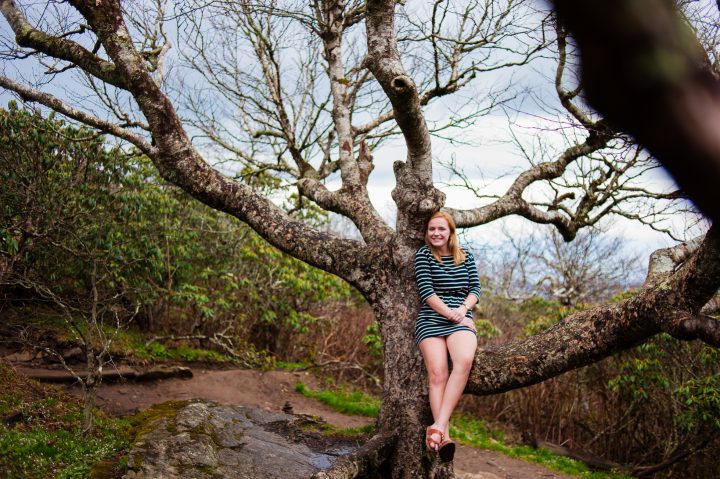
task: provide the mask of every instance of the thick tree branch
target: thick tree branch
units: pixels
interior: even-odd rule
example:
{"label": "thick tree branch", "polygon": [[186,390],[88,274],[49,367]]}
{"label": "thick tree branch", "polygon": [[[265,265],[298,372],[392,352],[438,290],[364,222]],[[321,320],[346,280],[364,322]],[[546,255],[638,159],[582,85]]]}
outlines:
{"label": "thick tree branch", "polygon": [[677,339],[684,340],[693,340],[698,339],[716,348],[720,348],[720,321],[710,316],[700,314],[695,316],[685,313],[679,313],[679,315],[667,317],[663,323],[664,330]]}
{"label": "thick tree branch", "polygon": [[123,20],[121,7],[118,1],[104,0],[100,6],[93,1],[76,0],[71,2],[88,21],[117,67],[117,71],[127,82],[127,86],[146,118],[155,143],[155,148],[150,156],[164,178],[180,187],[195,198],[216,209],[233,215],[245,222],[273,245],[308,263],[351,280],[355,285],[361,285],[367,278],[358,273],[358,265],[368,253],[359,242],[341,239],[292,219],[269,200],[263,197],[246,185],[233,182],[208,165],[194,149],[170,101],[162,92],[148,71],[145,61],[135,48]]}
{"label": "thick tree branch", "polygon": [[620,0],[579,2],[572,0],[554,0],[560,20],[576,39],[582,58],[582,82],[590,103],[621,129],[631,134],[669,169],[679,184],[705,213],[715,221],[720,221],[720,203],[717,199],[717,186],[720,182],[720,84],[714,75],[706,53],[689,27],[678,15],[671,0],[651,0],[640,3]]}
{"label": "thick tree branch", "polygon": [[480,395],[493,394],[534,384],[579,367],[584,366],[636,345],[663,331],[674,331],[686,335],[683,339],[700,339],[713,345],[717,345],[719,328],[716,321],[711,323],[709,318],[696,316],[698,310],[720,289],[720,227],[713,226],[696,252],[675,271],[659,284],[643,288],[636,296],[616,305],[603,306],[573,314],[548,330],[527,339],[500,346],[478,350],[466,391]]}
{"label": "thick tree branch", "polygon": [[341,44],[344,26],[344,6],[342,2],[324,0],[320,2],[317,14],[319,23],[322,29],[320,33],[324,47],[324,57],[327,63],[327,72],[330,82],[330,89],[333,101],[332,108],[332,117],[339,145],[338,151],[341,175],[344,185],[354,186],[360,184],[360,178],[358,168],[353,156],[353,138],[351,122],[351,111],[349,107],[348,90],[348,82],[343,61]]}
{"label": "thick tree branch", "polygon": [[[297,182],[301,192],[324,209],[347,217],[353,221],[367,243],[381,241],[391,236],[394,232],[382,219],[372,205],[358,199],[359,195],[350,193],[352,190],[343,186],[339,191],[331,191],[322,183],[318,180],[313,178],[303,178]],[[360,198],[364,196],[361,191]]]}
{"label": "thick tree branch", "polygon": [[52,36],[36,29],[25,18],[12,0],[1,0],[0,5],[0,10],[15,34],[18,45],[27,48],[32,48],[51,57],[71,62],[95,77],[118,88],[126,89],[125,79],[117,72],[114,64],[106,61],[74,42],[61,37]]}
{"label": "thick tree branch", "polygon": [[662,281],[667,279],[689,256],[696,252],[702,243],[704,236],[702,236],[679,244],[673,247],[656,250],[650,256],[647,276],[643,285],[643,289],[656,286]]}
{"label": "thick tree branch", "polygon": [[570,163],[605,146],[612,137],[612,131],[599,124],[597,129],[593,130],[584,143],[570,147],[564,151],[556,161],[540,163],[525,171],[518,176],[504,195],[494,202],[481,207],[469,210],[460,210],[449,208],[444,209],[453,215],[458,227],[470,227],[488,223],[505,216],[516,214],[535,222],[555,225],[566,240],[573,239],[579,227],[583,226],[582,222],[573,221],[557,209],[541,210],[523,198],[523,194],[530,185],[538,181],[554,179],[560,177]]}
{"label": "thick tree branch", "polygon": [[367,3],[366,19],[368,48],[366,64],[380,84],[388,97],[393,107],[394,116],[405,138],[408,149],[408,163],[417,176],[431,185],[432,180],[430,135],[420,108],[420,103],[416,85],[403,69],[398,50],[394,22],[396,0],[372,0]]}
{"label": "thick tree branch", "polygon": [[424,224],[428,215],[437,210],[444,204],[445,195],[434,187],[432,176],[432,162],[430,134],[422,112],[417,87],[413,80],[407,75],[400,60],[394,24],[396,0],[371,0],[367,2],[366,19],[368,50],[366,65],[378,81],[391,102],[394,117],[404,137],[407,150],[407,162],[397,161],[393,165],[397,185],[391,194],[398,208],[396,227],[401,243],[405,246],[397,249],[399,256],[409,257],[411,252],[422,240]]}
{"label": "thick tree branch", "polygon": [[354,136],[351,121],[351,97],[348,86],[342,52],[342,40],[344,32],[345,6],[342,2],[322,0],[316,8],[317,20],[321,30],[319,34],[323,43],[332,100],[332,117],[338,144],[338,162],[343,186],[339,192],[330,192],[316,181],[310,180],[301,180],[302,191],[306,192],[320,205],[349,217],[358,228],[367,242],[380,241],[391,232],[371,203],[367,187],[369,174],[373,167],[371,151],[363,141],[359,146],[357,158],[354,154]]}

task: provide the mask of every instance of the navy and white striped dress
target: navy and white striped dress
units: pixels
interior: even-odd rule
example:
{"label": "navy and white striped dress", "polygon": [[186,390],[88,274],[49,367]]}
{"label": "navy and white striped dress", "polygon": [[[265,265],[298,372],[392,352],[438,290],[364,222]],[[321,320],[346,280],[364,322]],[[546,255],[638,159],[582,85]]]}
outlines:
{"label": "navy and white striped dress", "polygon": [[[477,269],[473,255],[467,250],[465,261],[459,265],[455,265],[452,256],[442,256],[442,263],[437,262],[428,246],[424,245],[417,252],[415,258],[415,271],[418,290],[422,306],[417,319],[415,330],[416,344],[429,337],[444,337],[458,331],[473,331],[468,327],[454,323],[433,310],[425,301],[435,293],[451,310],[459,307],[470,293],[480,298],[480,287]],[[466,317],[472,319],[472,313],[468,310]]]}

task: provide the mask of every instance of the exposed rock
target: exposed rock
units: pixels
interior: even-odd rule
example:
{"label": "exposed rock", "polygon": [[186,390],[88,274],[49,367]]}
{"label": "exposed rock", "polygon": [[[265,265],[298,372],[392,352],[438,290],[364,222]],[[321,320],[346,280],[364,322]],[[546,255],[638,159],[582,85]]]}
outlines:
{"label": "exposed rock", "polygon": [[251,407],[222,405],[208,402],[194,401],[187,403],[177,403],[175,408],[166,408],[164,414],[150,414],[151,419],[143,427],[128,457],[129,470],[124,479],[204,478],[221,479],[288,479],[309,477],[313,472],[330,466],[338,456],[347,454],[357,448],[356,440],[333,438],[314,432],[313,428],[323,427],[317,419],[270,412]]}

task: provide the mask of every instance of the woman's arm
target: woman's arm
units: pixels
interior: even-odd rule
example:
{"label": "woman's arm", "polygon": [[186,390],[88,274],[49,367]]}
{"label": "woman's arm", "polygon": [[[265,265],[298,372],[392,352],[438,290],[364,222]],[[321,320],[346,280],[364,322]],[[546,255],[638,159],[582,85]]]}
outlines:
{"label": "woman's arm", "polygon": [[478,303],[480,295],[480,286],[477,268],[474,257],[470,252],[466,251],[466,258],[465,263],[468,273],[468,281],[469,293],[457,310],[461,313],[460,319],[455,322],[468,326],[474,331],[476,331],[474,321],[466,316],[467,312],[472,309]]}
{"label": "woman's arm", "polygon": [[418,291],[421,301],[424,302],[429,298],[435,294],[431,273],[430,263],[428,257],[424,253],[423,248],[415,254],[415,274]]}
{"label": "woman's arm", "polygon": [[463,303],[468,310],[472,309],[478,302],[480,297],[480,283],[477,268],[474,257],[471,252],[466,252],[466,265],[468,273],[468,279],[469,293],[467,297],[463,302]]}
{"label": "woman's arm", "polygon": [[[450,321],[456,323],[462,323],[468,310],[466,307],[461,306],[455,309],[449,308],[437,295],[434,290],[430,267],[430,263],[431,259],[420,250],[416,253],[415,260],[415,269],[416,281],[421,301],[426,302],[430,308]],[[466,325],[474,330],[476,330],[471,320],[468,320]],[[477,273],[475,270],[475,275],[477,278]]]}
{"label": "woman's arm", "polygon": [[459,322],[461,318],[461,313],[454,314],[459,310],[457,309],[453,310],[446,305],[437,295],[433,294],[433,295],[426,299],[425,301],[428,305],[432,309],[439,314],[453,322]]}
{"label": "woman's arm", "polygon": [[456,310],[450,309],[437,295],[434,290],[431,273],[431,258],[421,249],[416,253],[415,260],[415,272],[418,291],[421,301],[426,302],[430,308],[439,314],[454,322],[459,322],[462,318],[459,313],[455,314]]}

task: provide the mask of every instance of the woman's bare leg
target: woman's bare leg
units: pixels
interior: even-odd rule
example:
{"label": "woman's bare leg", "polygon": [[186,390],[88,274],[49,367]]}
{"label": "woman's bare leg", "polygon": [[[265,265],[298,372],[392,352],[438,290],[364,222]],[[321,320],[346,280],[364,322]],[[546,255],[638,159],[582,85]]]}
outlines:
{"label": "woman's bare leg", "polygon": [[434,427],[442,431],[449,438],[449,420],[465,388],[477,347],[477,338],[474,333],[467,331],[460,331],[450,335],[446,339],[446,343],[452,362],[453,367],[445,386],[442,397],[439,409],[434,415],[435,421]]}
{"label": "woman's bare leg", "polygon": [[[437,419],[444,399],[445,391],[449,376],[448,371],[448,348],[445,337],[431,337],[421,341],[419,345],[428,373],[429,389],[429,399],[434,421],[437,423]],[[434,438],[438,443],[441,438],[437,434]]]}

